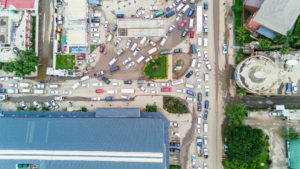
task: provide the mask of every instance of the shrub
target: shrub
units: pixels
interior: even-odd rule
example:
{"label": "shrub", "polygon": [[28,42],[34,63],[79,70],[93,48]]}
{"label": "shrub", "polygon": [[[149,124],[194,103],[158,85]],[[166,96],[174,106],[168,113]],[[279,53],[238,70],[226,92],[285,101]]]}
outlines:
{"label": "shrub", "polygon": [[87,108],[85,107],[81,107],[81,111],[83,112],[87,112]]}
{"label": "shrub", "polygon": [[184,103],[178,99],[171,97],[164,97],[164,101],[163,108],[167,110],[168,112],[173,113],[180,113],[178,114],[187,113],[188,111],[188,109]]}
{"label": "shrub", "polygon": [[157,112],[157,105],[149,105],[149,103],[146,107],[146,110],[144,111],[149,112]]}
{"label": "shrub", "polygon": [[168,70],[168,61],[167,56],[159,56],[161,57],[157,57],[155,60],[151,60],[144,68],[144,73],[148,78],[153,79],[165,79],[167,78]]}

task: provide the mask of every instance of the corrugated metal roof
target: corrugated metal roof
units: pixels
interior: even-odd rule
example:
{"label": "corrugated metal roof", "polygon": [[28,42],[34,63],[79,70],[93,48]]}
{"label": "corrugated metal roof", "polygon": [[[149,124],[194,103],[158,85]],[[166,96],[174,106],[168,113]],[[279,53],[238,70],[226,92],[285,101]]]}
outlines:
{"label": "corrugated metal roof", "polygon": [[259,26],[261,27],[257,30],[257,34],[258,33],[268,38],[273,40],[276,36],[276,33],[271,30],[270,30],[263,26]]}
{"label": "corrugated metal roof", "polygon": [[245,1],[244,5],[253,7],[260,8],[261,4],[265,1],[263,0],[245,0]]}
{"label": "corrugated metal roof", "polygon": [[97,108],[96,111],[96,117],[140,117],[140,109],[138,108],[128,108],[124,109],[116,108]]}

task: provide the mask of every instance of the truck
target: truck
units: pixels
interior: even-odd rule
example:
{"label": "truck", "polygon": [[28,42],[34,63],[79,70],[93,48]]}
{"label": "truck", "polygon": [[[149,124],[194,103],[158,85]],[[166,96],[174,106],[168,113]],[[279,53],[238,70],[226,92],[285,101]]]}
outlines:
{"label": "truck", "polygon": [[47,94],[47,90],[45,90],[41,89],[43,90],[33,90],[33,93],[36,94]]}
{"label": "truck", "polygon": [[197,153],[200,158],[203,154],[202,145],[202,138],[198,137],[196,138],[197,142]]}
{"label": "truck", "polygon": [[32,93],[32,89],[21,89],[21,93],[31,94]]}
{"label": "truck", "polygon": [[156,52],[157,50],[157,48],[155,47],[151,49],[148,51],[149,56],[150,55]]}
{"label": "truck", "polygon": [[18,94],[19,93],[18,89],[7,89],[7,91],[6,92],[10,94]]}
{"label": "truck", "polygon": [[108,96],[106,97],[105,98],[106,101],[112,101],[116,99],[112,96]]}
{"label": "truck", "polygon": [[121,93],[135,93],[135,89],[121,89]]}
{"label": "truck", "polygon": [[165,55],[170,54],[170,50],[165,50],[160,52],[161,55]]}
{"label": "truck", "polygon": [[174,15],[175,13],[175,11],[172,11],[166,14],[166,18],[168,18]]}
{"label": "truck", "polygon": [[31,88],[32,87],[32,83],[20,83],[19,86],[23,88]]}

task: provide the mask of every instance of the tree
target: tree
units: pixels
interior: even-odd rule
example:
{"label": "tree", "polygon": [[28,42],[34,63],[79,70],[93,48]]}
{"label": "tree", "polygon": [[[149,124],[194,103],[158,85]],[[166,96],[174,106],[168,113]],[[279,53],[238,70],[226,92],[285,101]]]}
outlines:
{"label": "tree", "polygon": [[151,105],[147,104],[146,106],[146,110],[144,111],[149,112],[157,112],[157,106],[155,105]]}
{"label": "tree", "polygon": [[43,111],[49,111],[49,108],[46,106],[42,106],[41,109]]}
{"label": "tree", "polygon": [[241,42],[242,43],[244,43],[246,39],[247,36],[249,36],[249,32],[242,26],[241,26],[237,28],[236,31],[236,36],[237,40]]}
{"label": "tree", "polygon": [[266,51],[271,49],[272,45],[272,42],[270,40],[263,38],[261,38],[258,40],[259,44],[258,49],[262,51]]}
{"label": "tree", "polygon": [[234,159],[226,159],[222,161],[222,163],[224,167],[224,168],[229,169],[248,169],[248,164],[246,163],[240,163],[238,160]]}
{"label": "tree", "polygon": [[87,108],[83,106],[82,108],[81,106],[81,111],[83,112],[87,112]]}
{"label": "tree", "polygon": [[263,151],[266,147],[265,137],[261,129],[254,129],[249,126],[238,126],[240,127],[231,128],[227,128],[224,134],[227,139],[226,145],[228,146],[228,155],[230,159],[235,159],[240,163],[250,163],[254,161],[252,160],[256,160],[259,159]]}
{"label": "tree", "polygon": [[286,140],[298,140],[299,136],[299,135],[296,130],[295,128],[291,127],[287,128],[289,129],[284,129],[282,133],[281,134],[282,138]]}
{"label": "tree", "polygon": [[22,111],[23,109],[23,107],[19,106],[17,106],[17,111]]}
{"label": "tree", "polygon": [[27,108],[29,109],[27,110],[32,111],[37,111],[37,108],[33,106],[31,106]]}
{"label": "tree", "polygon": [[290,45],[289,44],[285,44],[287,45],[284,45],[281,49],[282,52],[287,53],[292,49]]}
{"label": "tree", "polygon": [[226,118],[229,123],[229,125],[234,126],[239,126],[243,125],[244,121],[246,118],[248,114],[248,110],[247,112],[245,105],[241,104],[227,104],[225,108],[225,114]]}

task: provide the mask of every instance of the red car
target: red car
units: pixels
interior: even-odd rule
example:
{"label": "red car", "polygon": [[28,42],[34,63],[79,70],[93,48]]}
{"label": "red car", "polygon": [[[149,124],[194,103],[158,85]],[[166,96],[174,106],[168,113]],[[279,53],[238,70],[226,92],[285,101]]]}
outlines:
{"label": "red car", "polygon": [[181,26],[182,29],[186,24],[188,22],[184,19],[183,19],[180,26]]}
{"label": "red car", "polygon": [[190,32],[190,38],[194,38],[194,31],[192,29]]}
{"label": "red car", "polygon": [[168,87],[164,88],[161,88],[161,91],[164,92],[172,92],[172,88]]}
{"label": "red car", "polygon": [[83,56],[77,56],[77,60],[84,60],[86,58]]}
{"label": "red car", "polygon": [[96,89],[95,92],[98,93],[104,93],[104,89]]}
{"label": "red car", "polygon": [[2,88],[2,84],[0,82],[0,88]]}
{"label": "red car", "polygon": [[105,48],[105,44],[102,43],[100,46],[100,52],[103,53]]}

